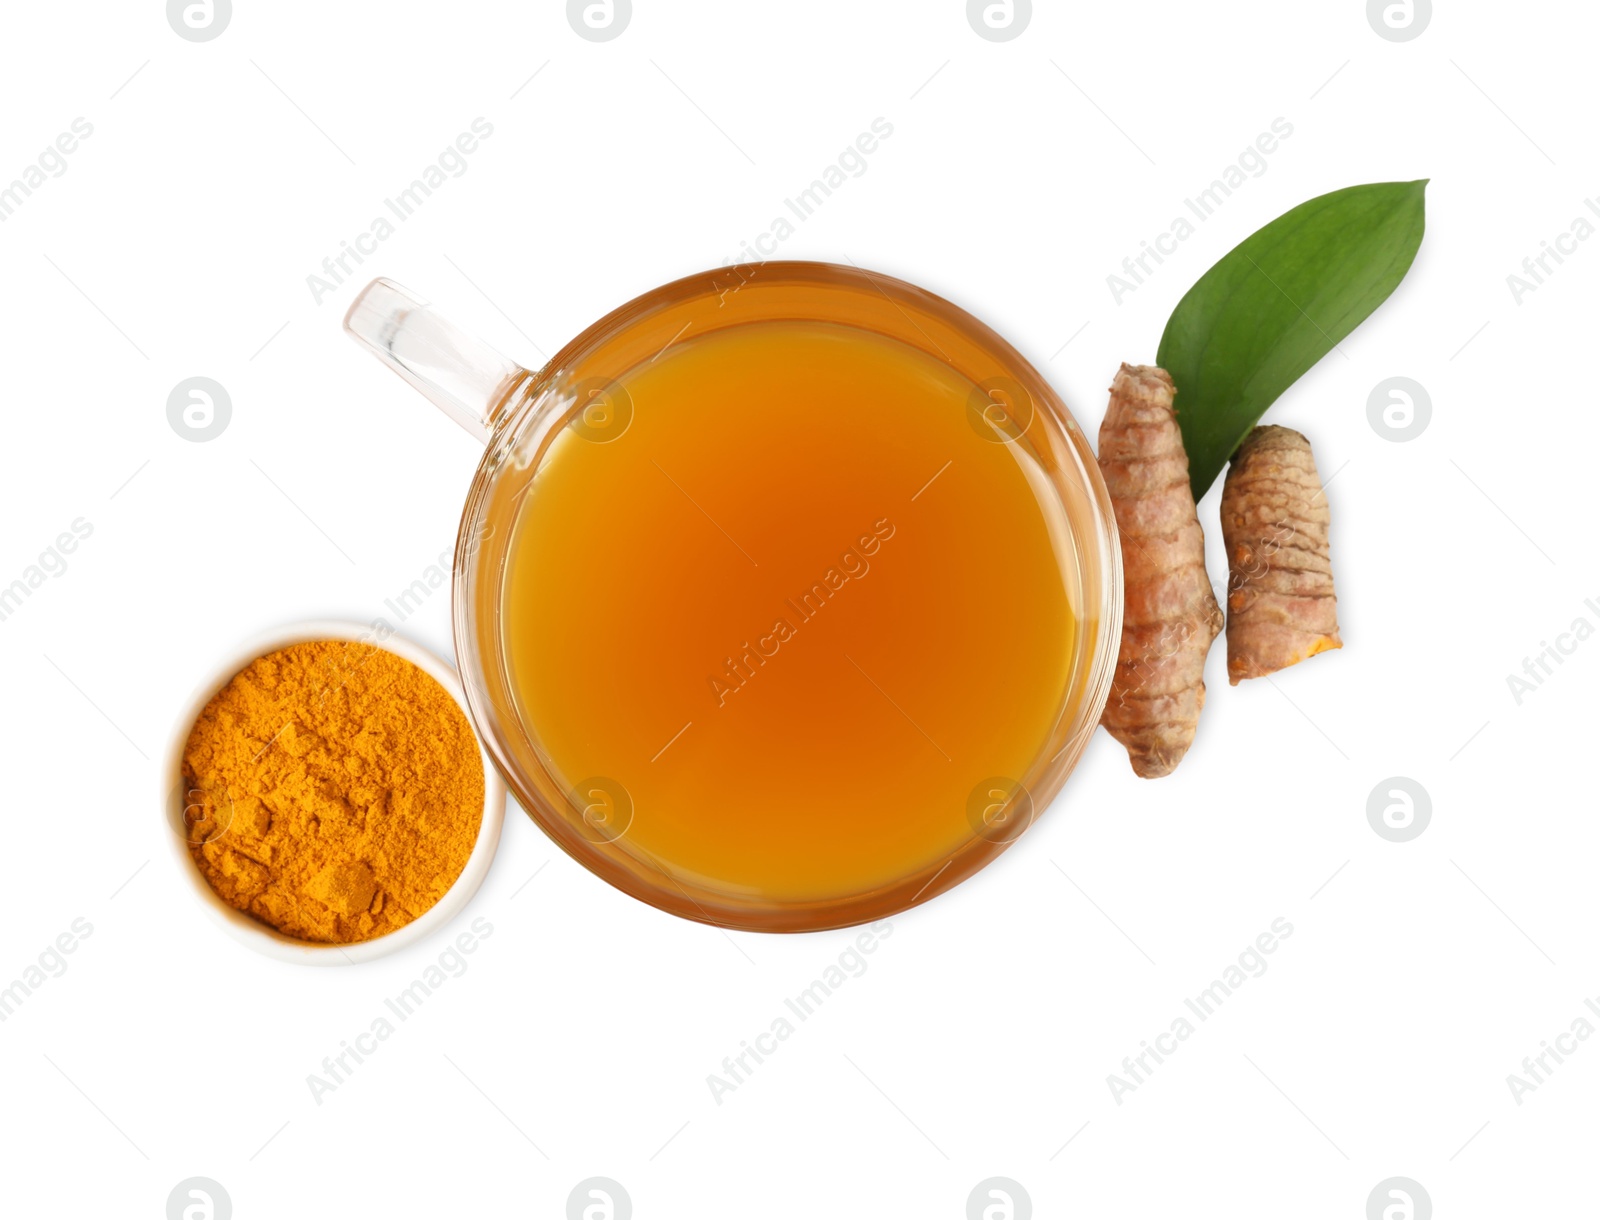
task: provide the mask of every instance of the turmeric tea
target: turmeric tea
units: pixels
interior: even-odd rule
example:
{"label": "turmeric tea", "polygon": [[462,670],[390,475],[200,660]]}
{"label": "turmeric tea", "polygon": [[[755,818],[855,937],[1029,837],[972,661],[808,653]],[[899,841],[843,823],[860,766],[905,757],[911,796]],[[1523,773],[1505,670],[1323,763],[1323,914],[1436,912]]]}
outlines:
{"label": "turmeric tea", "polygon": [[188,794],[184,816],[191,854],[204,877],[223,901],[286,935],[308,942],[342,944],[368,940],[398,930],[434,906],[460,875],[475,845],[483,813],[485,780],[478,742],[457,701],[423,669],[386,650],[352,641],[330,640],[296,644],[259,658],[234,677],[203,709],[188,738],[181,765]]}

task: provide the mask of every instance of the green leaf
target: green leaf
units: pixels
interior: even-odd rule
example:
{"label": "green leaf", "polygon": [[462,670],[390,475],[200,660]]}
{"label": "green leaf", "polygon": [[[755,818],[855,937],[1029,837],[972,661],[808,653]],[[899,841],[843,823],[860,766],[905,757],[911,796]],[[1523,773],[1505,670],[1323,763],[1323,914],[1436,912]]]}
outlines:
{"label": "green leaf", "polygon": [[1391,294],[1411,265],[1424,235],[1424,180],[1354,186],[1319,196],[1295,207],[1253,234],[1211,267],[1179,302],[1163,333],[1156,362],[1171,375],[1177,390],[1177,415],[1189,460],[1192,491],[1198,502],[1266,409]]}

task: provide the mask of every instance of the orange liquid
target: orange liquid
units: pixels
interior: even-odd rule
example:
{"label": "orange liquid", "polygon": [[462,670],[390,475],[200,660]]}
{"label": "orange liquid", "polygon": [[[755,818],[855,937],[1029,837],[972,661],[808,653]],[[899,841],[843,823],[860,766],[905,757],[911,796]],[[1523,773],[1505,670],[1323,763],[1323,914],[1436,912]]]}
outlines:
{"label": "orange liquid", "polygon": [[1025,451],[981,436],[967,411],[974,385],[947,364],[895,340],[843,325],[775,320],[685,338],[619,379],[634,409],[627,432],[605,444],[563,428],[518,509],[504,574],[501,631],[518,714],[549,768],[567,787],[597,775],[625,787],[633,812],[620,845],[710,887],[773,900],[807,902],[869,892],[948,856],[975,836],[969,797],[988,777],[1029,777],[1067,705],[1077,629],[1055,549],[1068,534],[1063,510]]}

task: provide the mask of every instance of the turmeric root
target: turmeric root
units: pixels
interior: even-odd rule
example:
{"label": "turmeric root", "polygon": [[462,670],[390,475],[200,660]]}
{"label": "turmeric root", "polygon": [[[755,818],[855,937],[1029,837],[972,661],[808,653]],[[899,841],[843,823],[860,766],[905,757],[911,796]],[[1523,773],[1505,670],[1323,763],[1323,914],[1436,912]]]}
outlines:
{"label": "turmeric root", "polygon": [[1258,426],[1249,434],[1232,459],[1222,495],[1222,530],[1230,567],[1227,625],[1228,672],[1231,686],[1244,679],[1268,675],[1324,651],[1341,647],[1328,545],[1329,513],[1308,440],[1296,431],[1276,426]]}
{"label": "turmeric root", "polygon": [[1175,386],[1160,367],[1123,365],[1114,379],[1109,405],[1100,429],[1098,460],[1112,500],[1121,539],[1125,595],[1123,631],[1111,694],[1101,723],[1127,749],[1134,772],[1145,779],[1163,776],[1173,771],[1193,741],[1205,695],[1202,675],[1206,654],[1222,627],[1222,617],[1204,566],[1204,540],[1190,486],[1187,459],[1173,405]]}

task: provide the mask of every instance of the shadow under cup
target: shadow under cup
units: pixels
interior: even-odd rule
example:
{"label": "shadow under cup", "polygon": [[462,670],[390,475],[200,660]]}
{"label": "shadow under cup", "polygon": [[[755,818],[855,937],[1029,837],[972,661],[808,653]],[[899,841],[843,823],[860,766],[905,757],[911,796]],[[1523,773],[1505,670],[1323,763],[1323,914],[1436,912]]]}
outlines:
{"label": "shadow under cup", "polygon": [[[1099,720],[1120,639],[1122,576],[1112,511],[1091,450],[1065,407],[1036,370],[992,330],[946,301],[892,278],[819,263],[769,263],[692,276],[655,290],[599,320],[514,391],[488,421],[493,431],[466,505],[458,541],[454,603],[456,647],[466,693],[492,755],[525,809],[565,851],[622,891],[685,918],[752,931],[813,931],[880,919],[948,890],[1002,852],[1055,797]],[[1047,557],[1049,599],[1067,620],[1036,681],[1016,637],[1040,631],[1040,595],[999,540],[1016,532]],[[829,430],[813,396],[835,360],[856,371],[844,387],[859,425]],[[856,717],[874,726],[859,744],[886,771],[840,772],[839,788],[820,790]],[[872,462],[913,469],[874,503],[888,507],[820,525],[877,478]],[[1006,740],[1007,689],[966,689],[1025,676],[1026,729]],[[671,674],[682,703],[655,707],[645,670]],[[979,581],[964,556],[992,548],[997,567]],[[916,663],[897,663],[892,648],[925,635]],[[846,633],[872,610],[880,627],[864,642]],[[909,783],[891,774],[902,756],[917,759]],[[826,687],[835,711],[805,701]],[[705,632],[710,653],[683,643]]]}

